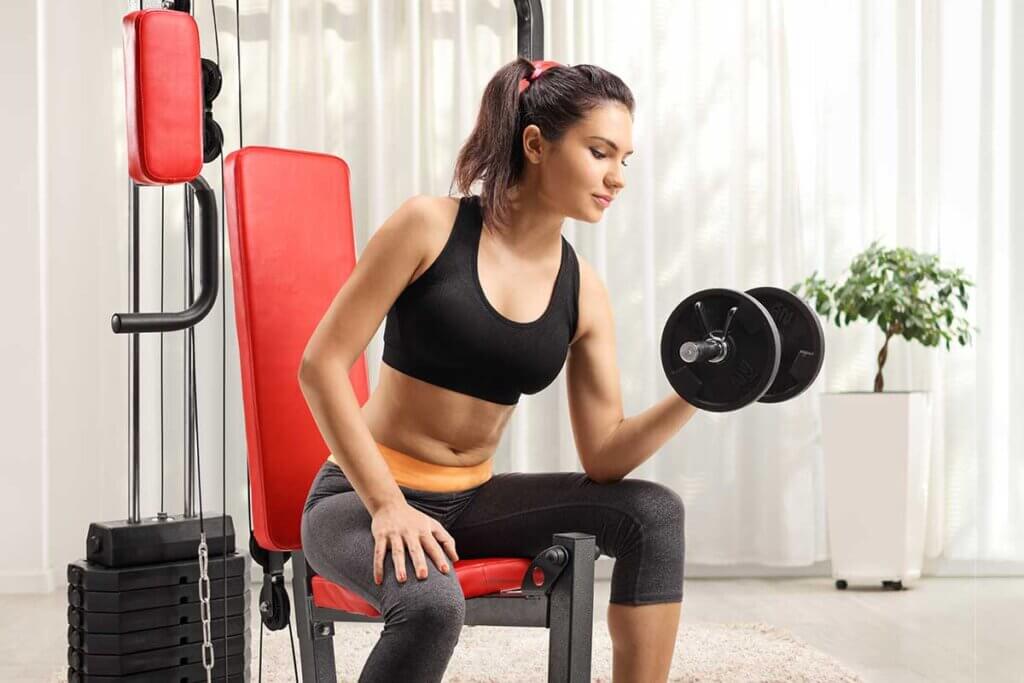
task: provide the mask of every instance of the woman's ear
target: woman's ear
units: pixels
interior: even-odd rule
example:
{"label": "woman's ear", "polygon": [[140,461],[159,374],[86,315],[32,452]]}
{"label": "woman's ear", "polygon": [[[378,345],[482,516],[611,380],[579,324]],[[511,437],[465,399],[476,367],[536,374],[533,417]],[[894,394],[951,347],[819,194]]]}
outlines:
{"label": "woman's ear", "polygon": [[534,124],[530,124],[524,129],[522,141],[525,157],[527,162],[535,164],[539,164],[543,155],[544,149],[544,139],[538,126]]}

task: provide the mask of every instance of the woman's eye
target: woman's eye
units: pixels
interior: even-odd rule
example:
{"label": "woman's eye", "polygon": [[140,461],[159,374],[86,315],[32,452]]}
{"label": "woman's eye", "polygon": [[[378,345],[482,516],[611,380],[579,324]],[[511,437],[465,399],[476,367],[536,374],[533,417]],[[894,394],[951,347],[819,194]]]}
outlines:
{"label": "woman's eye", "polygon": [[[596,149],[591,147],[591,151],[594,157],[598,159],[603,159],[607,156]],[[627,167],[630,166],[622,161],[622,166]]]}

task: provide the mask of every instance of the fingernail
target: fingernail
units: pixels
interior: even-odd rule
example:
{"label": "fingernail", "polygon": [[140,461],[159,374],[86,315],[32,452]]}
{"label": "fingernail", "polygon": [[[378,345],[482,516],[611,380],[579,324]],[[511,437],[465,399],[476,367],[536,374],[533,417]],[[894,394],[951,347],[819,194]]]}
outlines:
{"label": "fingernail", "polygon": [[443,572],[447,573],[449,568],[448,569],[448,565],[444,564],[441,568]]}

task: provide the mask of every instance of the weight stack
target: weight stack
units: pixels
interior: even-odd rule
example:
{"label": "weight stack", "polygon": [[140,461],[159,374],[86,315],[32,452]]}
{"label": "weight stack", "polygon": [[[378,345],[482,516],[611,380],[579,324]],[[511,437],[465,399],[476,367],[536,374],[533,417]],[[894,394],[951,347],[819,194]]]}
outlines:
{"label": "weight stack", "polygon": [[[134,681],[180,683],[207,680],[202,658],[203,640],[199,589],[200,567],[198,558],[132,566],[108,567],[85,558],[68,564],[68,682]],[[248,555],[235,553],[232,532],[227,557],[210,551],[207,569],[210,593],[210,633],[214,653],[213,680],[246,683],[250,680],[250,579]]]}

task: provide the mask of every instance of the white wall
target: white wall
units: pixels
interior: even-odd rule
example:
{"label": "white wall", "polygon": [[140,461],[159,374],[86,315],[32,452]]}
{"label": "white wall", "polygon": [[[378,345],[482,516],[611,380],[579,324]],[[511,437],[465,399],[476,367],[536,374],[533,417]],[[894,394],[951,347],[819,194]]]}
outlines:
{"label": "white wall", "polygon": [[127,236],[126,169],[121,153],[126,143],[110,120],[124,117],[123,86],[112,77],[94,77],[111,72],[121,60],[119,15],[124,11],[116,2],[102,12],[96,4],[44,3],[42,50],[45,62],[38,81],[46,101],[40,120],[45,132],[45,148],[41,150],[46,213],[39,229],[46,237],[47,295],[44,302],[49,339],[47,397],[49,488],[51,499],[50,548],[56,582],[63,585],[66,562],[85,556],[85,539],[89,521],[126,518],[127,506],[124,484],[127,478],[125,412],[127,383],[127,339],[113,335],[108,321],[115,308],[125,308]]}
{"label": "white wall", "polygon": [[7,4],[0,26],[0,91],[5,94],[0,116],[5,162],[0,167],[0,202],[5,210],[0,258],[0,288],[4,293],[7,322],[0,337],[0,375],[5,389],[0,393],[0,413],[3,417],[3,474],[0,478],[0,517],[4,526],[4,544],[15,551],[0,553],[0,582],[8,592],[35,592],[51,590],[49,533],[47,515],[49,493],[47,483],[45,395],[44,391],[46,335],[41,319],[43,309],[45,260],[41,259],[47,236],[39,230],[39,142],[36,70],[38,66],[35,1]]}
{"label": "white wall", "polygon": [[[110,467],[125,452],[124,411],[126,340],[113,336],[108,321],[123,287],[127,237],[111,239],[125,233],[127,211],[123,201],[127,177],[110,131],[115,96],[123,99],[123,89],[109,79],[83,79],[86,69],[111,70],[115,54],[103,46],[119,45],[119,7],[111,13],[64,3],[59,8],[45,2],[5,3],[0,29],[5,100],[0,116],[6,161],[0,171],[5,219],[0,273],[9,315],[5,334],[0,336],[0,375],[5,378],[0,407],[4,422],[4,475],[0,480],[0,510],[7,552],[0,555],[3,592],[40,592],[62,587],[66,562],[83,556],[88,521],[126,517],[126,495],[114,495],[126,482],[126,466]],[[83,57],[73,63],[53,59],[54,45]]]}

